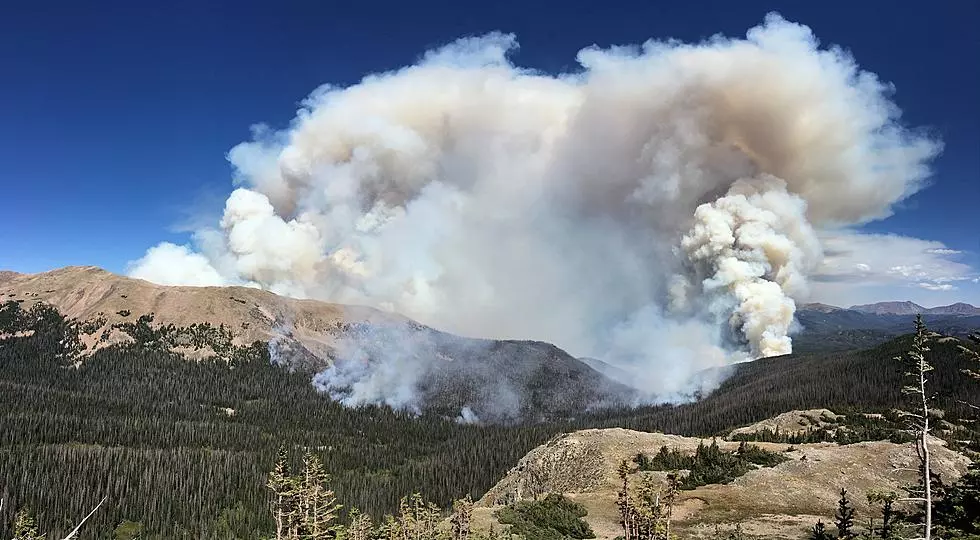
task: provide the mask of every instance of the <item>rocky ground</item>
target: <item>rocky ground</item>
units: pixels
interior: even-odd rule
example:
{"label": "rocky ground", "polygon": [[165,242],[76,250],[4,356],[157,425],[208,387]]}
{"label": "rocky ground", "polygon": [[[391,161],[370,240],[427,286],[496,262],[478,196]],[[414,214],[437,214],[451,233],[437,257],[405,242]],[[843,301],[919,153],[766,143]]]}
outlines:
{"label": "rocky ground", "polygon": [[[712,538],[716,529],[729,530],[740,523],[744,533],[761,538],[798,539],[819,519],[831,521],[842,486],[848,488],[859,516],[869,516],[866,494],[871,490],[897,490],[914,480],[916,457],[912,446],[879,441],[841,446],[831,443],[797,445],[789,452],[787,444],[753,443],[768,450],[782,452],[791,459],[774,467],[754,469],[728,485],[709,485],[681,493],[680,502],[675,511],[675,529],[681,538]],[[509,501],[530,499],[549,492],[560,492],[583,504],[590,511],[587,519],[600,539],[613,539],[620,534],[615,496],[621,485],[616,470],[623,459],[630,460],[638,453],[654,454],[663,446],[692,453],[703,439],[617,429],[576,431],[554,439],[532,451],[478,502],[477,521],[479,526],[490,527],[493,511]],[[963,474],[969,462],[967,458],[946,448],[943,441],[933,438],[934,467],[948,482]],[[798,425],[798,418],[833,418],[831,410],[794,411],[758,425],[764,427]],[[738,442],[718,441],[723,450],[736,450]],[[661,473],[635,472],[631,475],[634,486],[639,474],[665,475]]]}

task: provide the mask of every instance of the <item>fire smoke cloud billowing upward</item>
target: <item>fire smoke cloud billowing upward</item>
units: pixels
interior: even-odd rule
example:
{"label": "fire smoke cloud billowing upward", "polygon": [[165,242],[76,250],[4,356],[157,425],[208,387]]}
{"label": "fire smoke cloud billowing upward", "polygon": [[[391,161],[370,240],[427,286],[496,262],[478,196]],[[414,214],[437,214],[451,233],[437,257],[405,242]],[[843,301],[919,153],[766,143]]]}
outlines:
{"label": "fire smoke cloud billowing upward", "polygon": [[586,48],[577,55],[582,71],[554,77],[513,66],[506,55],[517,48],[514,36],[498,34],[466,38],[427,54],[414,66],[369,77],[348,88],[325,86],[314,91],[287,130],[256,129],[254,140],[235,147],[229,154],[239,187],[229,196],[220,225],[194,235],[198,253],[158,248],[136,263],[132,274],[149,279],[171,279],[184,256],[207,257],[206,282],[253,283],[279,293],[388,308],[445,331],[473,336],[548,340],[577,355],[598,357],[633,374],[631,384],[660,397],[682,392],[691,373],[744,358],[788,353],[795,301],[807,295],[807,278],[822,258],[816,230],[862,223],[889,215],[891,206],[920,188],[939,144],[901,128],[888,85],[858,68],[847,52],[821,48],[808,28],[771,15],[743,39],[714,38],[698,45],[652,41],[636,47]]}

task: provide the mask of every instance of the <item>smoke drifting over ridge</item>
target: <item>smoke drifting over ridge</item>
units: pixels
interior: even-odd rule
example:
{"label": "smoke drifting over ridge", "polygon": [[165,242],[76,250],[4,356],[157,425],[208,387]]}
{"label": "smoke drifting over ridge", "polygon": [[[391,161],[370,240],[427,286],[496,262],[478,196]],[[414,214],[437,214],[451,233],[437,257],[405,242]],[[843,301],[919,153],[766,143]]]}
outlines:
{"label": "smoke drifting over ridge", "polygon": [[[151,281],[197,285],[251,283],[282,294],[387,308],[444,331],[470,336],[548,340],[576,355],[600,358],[631,374],[629,383],[651,395],[671,397],[683,393],[693,372],[743,359],[789,353],[795,301],[807,296],[807,278],[822,260],[818,232],[885,218],[893,205],[921,187],[940,145],[898,125],[899,111],[888,98],[891,89],[838,48],[821,49],[808,28],[771,15],[743,39],[714,38],[701,44],[651,41],[635,47],[587,48],[578,53],[579,72],[554,76],[523,69],[507,60],[518,45],[513,35],[497,34],[466,38],[426,54],[415,66],[373,76],[347,88],[324,86],[311,93],[288,130],[255,129],[254,139],[229,151],[238,187],[228,198],[220,225],[195,232],[195,252],[168,244],[154,247],[129,273]],[[372,377],[391,378],[390,368],[413,369],[401,361],[375,369],[327,370],[327,389],[373,387],[372,392],[344,394],[348,403],[391,402],[386,389],[370,382]]]}

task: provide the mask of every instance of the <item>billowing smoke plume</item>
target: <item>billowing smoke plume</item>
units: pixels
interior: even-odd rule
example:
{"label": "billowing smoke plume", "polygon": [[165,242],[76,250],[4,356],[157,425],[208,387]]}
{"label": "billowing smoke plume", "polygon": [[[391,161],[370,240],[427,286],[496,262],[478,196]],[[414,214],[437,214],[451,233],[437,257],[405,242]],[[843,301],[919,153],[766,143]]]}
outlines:
{"label": "billowing smoke plume", "polygon": [[[323,86],[311,94],[288,130],[255,129],[255,138],[229,152],[239,188],[230,194],[219,226],[195,234],[196,254],[155,247],[133,270],[144,279],[191,279],[172,269],[189,261],[202,275],[198,282],[254,283],[279,293],[391,309],[437,328],[469,336],[541,339],[616,366],[630,383],[653,395],[668,396],[684,391],[693,372],[742,359],[790,352],[794,303],[807,295],[807,277],[822,258],[816,231],[866,222],[889,215],[891,206],[920,188],[939,145],[900,126],[889,86],[858,67],[844,50],[821,49],[808,28],[771,15],[743,39],[714,38],[701,44],[651,41],[640,46],[583,49],[577,56],[581,71],[555,76],[522,69],[507,58],[518,47],[513,35],[496,34],[464,39],[427,54],[414,66],[368,77],[352,87]],[[377,383],[389,393],[405,391],[396,381],[413,380],[407,356],[394,354],[391,361],[334,368],[319,379],[349,402],[379,401]],[[328,383],[343,379],[343,390]]]}

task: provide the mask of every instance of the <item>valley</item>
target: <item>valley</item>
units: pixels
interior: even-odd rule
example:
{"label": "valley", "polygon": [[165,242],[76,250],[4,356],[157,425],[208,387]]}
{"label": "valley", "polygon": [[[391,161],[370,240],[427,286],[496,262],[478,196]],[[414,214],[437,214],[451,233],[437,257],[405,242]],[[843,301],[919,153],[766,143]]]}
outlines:
{"label": "valley", "polygon": [[[472,343],[400,320],[399,331],[423,332],[429,345],[418,354],[454,356],[453,366],[468,358],[472,365],[426,372],[415,408],[366,404],[343,406],[311,383],[323,363],[277,363],[262,336],[272,336],[273,320],[244,327],[233,310],[241,302],[231,299],[227,309],[215,306],[229,297],[254,299],[256,311],[266,311],[291,301],[249,290],[165,288],[114,276],[92,278],[86,268],[69,280],[5,275],[0,281],[5,300],[0,319],[0,432],[0,480],[6,505],[1,523],[11,523],[14,508],[31,507],[46,530],[61,534],[65,525],[105,495],[112,503],[93,517],[80,538],[97,538],[126,520],[142,523],[145,538],[255,538],[270,527],[265,480],[280,446],[289,449],[294,466],[303,451],[314,451],[322,460],[339,500],[377,517],[397,509],[399,498],[417,491],[443,508],[466,494],[478,501],[473,526],[500,527],[493,516],[503,502],[561,492],[588,508],[587,520],[601,539],[616,537],[616,464],[641,452],[655,453],[661,445],[686,452],[715,437],[729,450],[747,438],[790,459],[770,469],[753,471],[727,485],[707,485],[682,494],[677,504],[677,531],[691,538],[736,524],[760,538],[792,538],[819,517],[832,515],[838,487],[846,485],[859,495],[872,487],[896,489],[911,477],[894,468],[905,468],[914,453],[909,445],[889,441],[901,428],[892,420],[854,422],[867,413],[886,413],[903,405],[901,374],[891,359],[909,347],[909,337],[893,338],[869,348],[792,354],[726,367],[726,378],[715,391],[684,404],[631,407],[614,400],[595,408],[604,396],[622,398],[629,393],[588,366],[596,360],[578,361],[552,345],[533,342]],[[934,444],[939,472],[950,482],[965,471],[970,441],[978,439],[967,403],[980,395],[980,385],[958,373],[964,366],[957,339],[934,342],[931,354],[944,424]],[[294,348],[315,342],[336,351],[351,329],[385,327],[395,319],[363,308],[349,313],[338,307],[306,301],[295,329]],[[473,397],[502,376],[520,404],[520,415],[493,416],[492,402]],[[210,309],[223,332],[184,331],[182,325]],[[807,426],[807,441],[765,442],[795,424]],[[383,337],[370,332],[362,350],[382,354]],[[459,408],[470,404],[481,421],[467,424],[459,415]],[[108,339],[73,346],[107,330]],[[201,336],[200,342],[172,342],[183,335]],[[60,309],[93,319],[66,319]],[[141,318],[139,308],[155,310],[153,319]],[[99,316],[114,308],[129,315]]]}

